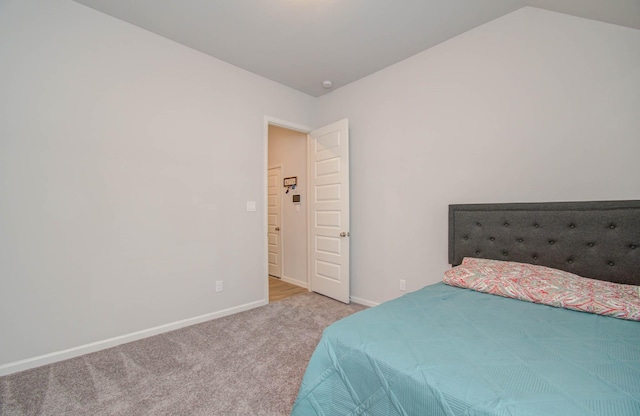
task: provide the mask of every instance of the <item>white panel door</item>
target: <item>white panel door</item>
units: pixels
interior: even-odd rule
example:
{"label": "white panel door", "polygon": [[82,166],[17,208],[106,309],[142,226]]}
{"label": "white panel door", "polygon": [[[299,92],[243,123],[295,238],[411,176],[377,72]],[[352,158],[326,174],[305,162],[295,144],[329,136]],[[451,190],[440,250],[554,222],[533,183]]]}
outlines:
{"label": "white panel door", "polygon": [[269,275],[282,278],[282,255],[281,232],[280,228],[281,224],[281,187],[282,183],[280,167],[268,169],[268,263]]}
{"label": "white panel door", "polygon": [[309,262],[312,290],[345,303],[350,303],[349,278],[349,147],[348,120],[345,119],[311,132],[309,136],[309,229],[310,242],[309,247]]}

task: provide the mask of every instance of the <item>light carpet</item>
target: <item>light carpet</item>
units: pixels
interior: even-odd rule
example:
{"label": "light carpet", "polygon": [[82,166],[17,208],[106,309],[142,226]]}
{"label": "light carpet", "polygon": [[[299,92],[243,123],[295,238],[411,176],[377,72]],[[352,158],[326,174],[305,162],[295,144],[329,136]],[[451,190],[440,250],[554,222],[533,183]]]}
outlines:
{"label": "light carpet", "polygon": [[346,305],[314,293],[299,295],[258,308],[94,353],[0,378],[0,415],[210,415],[289,415],[306,366],[324,328],[333,322],[365,308],[356,304]]}

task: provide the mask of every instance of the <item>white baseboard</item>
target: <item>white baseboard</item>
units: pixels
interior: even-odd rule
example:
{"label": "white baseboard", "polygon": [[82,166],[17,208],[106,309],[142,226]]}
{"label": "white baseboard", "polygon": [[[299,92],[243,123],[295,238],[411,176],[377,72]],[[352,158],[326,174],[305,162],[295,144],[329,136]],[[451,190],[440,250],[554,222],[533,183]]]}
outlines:
{"label": "white baseboard", "polygon": [[362,305],[370,307],[374,307],[379,305],[380,303],[352,296],[350,299],[353,302]]}
{"label": "white baseboard", "polygon": [[281,279],[283,281],[300,287],[307,288],[308,288],[308,286],[307,282],[303,282],[286,276],[282,276]]}
{"label": "white baseboard", "polygon": [[0,377],[29,369],[65,360],[116,346],[152,336],[222,317],[256,308],[268,304],[268,300],[262,300],[219,311],[159,326],[116,337],[72,348],[14,362],[2,365],[0,365]]}

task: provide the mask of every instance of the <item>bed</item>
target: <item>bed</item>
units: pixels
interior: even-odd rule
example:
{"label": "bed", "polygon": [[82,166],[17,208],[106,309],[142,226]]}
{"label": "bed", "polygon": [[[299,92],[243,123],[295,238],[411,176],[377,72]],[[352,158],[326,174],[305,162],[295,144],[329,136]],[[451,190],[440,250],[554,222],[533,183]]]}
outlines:
{"label": "bed", "polygon": [[[638,309],[619,311],[618,304],[608,305],[609,298],[585,302],[574,296],[566,298],[573,310],[496,295],[493,280],[487,293],[440,282],[338,321],[326,329],[307,367],[292,413],[296,415],[599,415],[640,415],[640,326]],[[468,265],[498,265],[512,273],[514,267],[534,270],[532,287],[525,287],[525,292],[549,294],[545,287],[536,287],[538,270],[547,270],[562,277],[576,275],[592,278],[583,281],[623,289],[627,295],[640,296],[637,292],[640,281],[640,201],[599,201],[587,202],[450,205],[449,210],[449,262],[454,267],[446,272],[452,281],[468,279]],[[583,312],[594,305],[603,307],[605,315]],[[522,280],[509,274],[509,282]]]}

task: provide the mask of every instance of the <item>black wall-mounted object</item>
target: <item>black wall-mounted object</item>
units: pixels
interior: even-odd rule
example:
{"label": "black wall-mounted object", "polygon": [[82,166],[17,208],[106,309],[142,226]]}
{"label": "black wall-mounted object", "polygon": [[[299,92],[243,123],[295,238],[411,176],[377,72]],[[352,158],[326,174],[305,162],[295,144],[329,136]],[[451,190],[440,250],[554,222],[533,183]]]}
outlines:
{"label": "black wall-mounted object", "polygon": [[288,178],[284,178],[283,183],[284,187],[289,187],[297,185],[297,177],[286,177]]}

